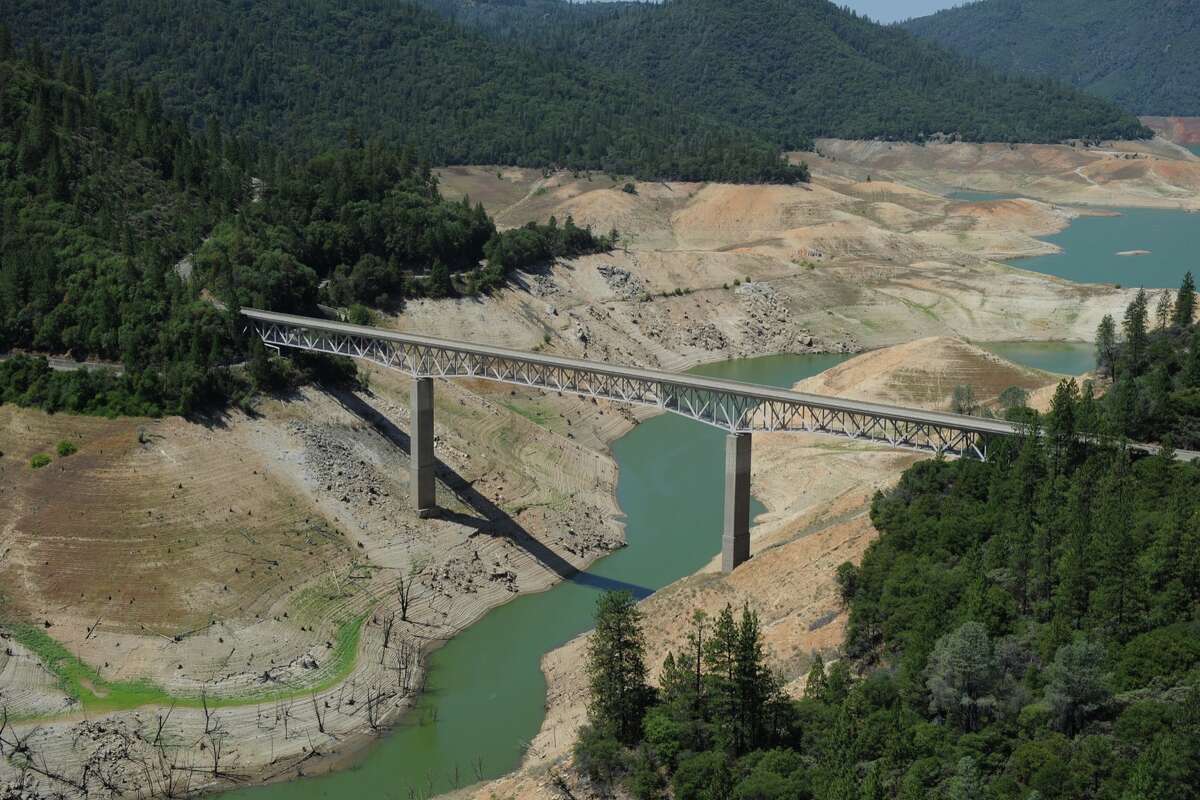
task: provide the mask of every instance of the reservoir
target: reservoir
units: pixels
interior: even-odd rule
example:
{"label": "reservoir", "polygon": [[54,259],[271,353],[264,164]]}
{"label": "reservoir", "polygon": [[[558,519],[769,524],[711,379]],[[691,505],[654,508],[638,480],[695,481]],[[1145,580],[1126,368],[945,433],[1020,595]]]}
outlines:
{"label": "reservoir", "polygon": [[1077,376],[1095,369],[1095,347],[1092,343],[1074,342],[1043,342],[981,342],[977,345],[1013,363],[1062,375]]}
{"label": "reservoir", "polygon": [[[1151,289],[1177,288],[1185,272],[1195,268],[1194,254],[1200,245],[1200,214],[1162,209],[1113,208],[1100,210],[1117,216],[1085,216],[1077,219],[1059,233],[1039,238],[1059,246],[1063,253],[1031,257],[1012,262],[1012,266],[1083,283],[1103,283]],[[1018,195],[992,193],[969,190],[955,190],[946,195],[949,199],[967,202],[981,202],[1017,199]],[[1189,148],[1200,156],[1200,145]]]}
{"label": "reservoir", "polygon": [[[724,431],[667,412],[644,422],[611,445],[619,470],[616,496],[626,521],[627,546],[544,593],[523,596],[493,610],[430,656],[426,690],[393,731],[373,745],[356,767],[327,775],[226,793],[225,800],[314,800],[318,798],[391,798],[425,797],[506,773],[518,766],[525,744],[538,733],[543,719],[546,687],[540,668],[541,656],[592,627],[592,613],[600,591],[626,588],[640,598],[704,566],[719,552],[723,510]],[[769,356],[711,364],[695,369],[694,373],[782,387],[819,373],[850,357],[842,355]],[[762,513],[763,507],[754,501],[751,515]]]}
{"label": "reservoir", "polygon": [[[1076,282],[1118,284],[1124,287],[1143,287],[1148,289],[1177,288],[1185,272],[1196,267],[1195,255],[1200,245],[1200,214],[1166,209],[1114,209],[1120,216],[1087,216],[1076,219],[1062,232],[1043,238],[1063,249],[1063,253],[1022,259],[1011,263],[1016,267],[1052,275]],[[1147,251],[1139,255],[1117,255],[1135,251]]]}

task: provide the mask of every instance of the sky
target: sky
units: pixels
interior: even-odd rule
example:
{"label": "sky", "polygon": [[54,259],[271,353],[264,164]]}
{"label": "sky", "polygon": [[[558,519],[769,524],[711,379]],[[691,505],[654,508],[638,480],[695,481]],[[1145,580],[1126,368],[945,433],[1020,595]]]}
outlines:
{"label": "sky", "polygon": [[833,0],[838,6],[847,6],[880,22],[888,23],[926,15],[939,10],[963,4],[967,0]]}
{"label": "sky", "polygon": [[962,4],[962,0],[833,0],[839,5],[845,5],[880,22],[892,22],[919,16],[923,16],[938,10]]}

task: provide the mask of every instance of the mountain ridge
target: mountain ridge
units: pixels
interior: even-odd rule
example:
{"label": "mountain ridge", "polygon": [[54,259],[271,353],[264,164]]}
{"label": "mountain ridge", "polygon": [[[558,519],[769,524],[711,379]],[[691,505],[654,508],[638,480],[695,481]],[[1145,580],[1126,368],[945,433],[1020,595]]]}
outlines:
{"label": "mountain ridge", "polygon": [[940,135],[972,141],[1057,142],[1073,139],[1139,138],[1149,134],[1134,117],[1099,99],[1044,80],[1006,77],[892,26],[882,26],[825,0],[752,0],[731,5],[713,0],[680,0],[659,4],[622,3],[577,5],[557,0],[420,0],[425,5],[500,40],[512,39],[545,52],[576,57],[590,64],[638,77],[660,88],[687,108],[701,108],[726,121],[750,125],[792,150],[817,137],[919,141]]}
{"label": "mountain ridge", "polygon": [[901,23],[905,30],[963,53],[986,65],[1013,74],[1052,77],[1111,100],[1138,115],[1200,116],[1200,68],[1194,56],[1200,49],[1200,17],[1195,3],[1184,0],[1149,2],[1142,0],[984,0]]}
{"label": "mountain ridge", "polygon": [[[920,141],[940,136],[978,141],[1037,142],[1148,136],[1137,119],[1108,103],[1052,83],[1000,76],[895,28],[885,28],[822,0],[754,0],[731,6],[711,0],[681,0],[661,5],[580,6],[549,0],[501,3],[424,0],[424,6],[389,0],[269,0],[252,4],[205,0],[185,5],[102,0],[93,3],[17,0],[6,20],[21,43],[40,39],[52,49],[84,56],[108,85],[126,80],[158,85],[169,111],[188,114],[194,128],[215,115],[241,135],[312,153],[357,137],[414,146],[420,155],[437,164],[485,163],[600,170],[649,178],[760,182],[803,180],[803,171],[779,160],[779,149],[807,150],[816,136]],[[471,21],[474,13],[493,15],[509,32]]]}

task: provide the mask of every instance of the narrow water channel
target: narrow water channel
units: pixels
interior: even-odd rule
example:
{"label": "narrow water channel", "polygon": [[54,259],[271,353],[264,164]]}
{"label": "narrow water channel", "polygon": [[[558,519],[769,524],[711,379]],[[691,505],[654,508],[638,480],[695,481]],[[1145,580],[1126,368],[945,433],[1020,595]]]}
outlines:
{"label": "narrow water channel", "polygon": [[[523,747],[539,730],[543,719],[546,687],[540,668],[540,657],[591,627],[592,613],[599,591],[623,587],[642,597],[700,568],[719,551],[722,519],[724,442],[722,431],[666,413],[638,426],[611,446],[619,468],[617,498],[626,519],[628,545],[582,574],[540,594],[524,596],[494,610],[432,655],[426,692],[393,732],[379,741],[354,768],[324,776],[226,793],[225,800],[312,800],[316,798],[349,798],[356,800],[422,797],[507,773],[518,765]],[[848,356],[777,356],[725,362],[695,369],[698,374],[784,387],[836,365]],[[755,502],[751,513],[760,513],[763,507]]]}

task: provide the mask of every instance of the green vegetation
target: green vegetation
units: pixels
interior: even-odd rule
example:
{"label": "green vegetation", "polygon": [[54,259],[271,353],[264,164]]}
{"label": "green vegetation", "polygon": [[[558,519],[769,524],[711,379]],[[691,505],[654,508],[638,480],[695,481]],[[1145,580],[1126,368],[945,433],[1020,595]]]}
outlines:
{"label": "green vegetation", "polygon": [[1072,138],[1136,138],[1149,135],[1135,117],[1110,103],[1044,79],[1007,77],[895,27],[883,27],[825,0],[675,0],[665,3],[576,4],[544,0],[473,2],[465,0],[423,0],[425,4],[501,38],[643,81],[684,107],[710,114],[730,124],[749,127],[789,149],[808,149],[814,136],[918,141],[941,134],[973,141],[1054,142]]}
{"label": "green vegetation", "polygon": [[[165,691],[148,681],[107,681],[95,669],[78,658],[58,641],[37,626],[21,624],[6,624],[5,628],[17,642],[33,653],[52,675],[58,679],[60,688],[70,697],[81,704],[87,713],[103,713],[153,704],[168,705],[174,700]],[[198,697],[195,704],[199,705]]]}
{"label": "green vegetation", "polygon": [[31,48],[28,60],[0,59],[0,329],[0,350],[23,348],[124,361],[124,376],[98,372],[52,373],[42,360],[14,359],[0,364],[0,394],[5,402],[22,402],[76,411],[129,414],[183,412],[231,390],[219,366],[234,355],[229,320],[179,279],[173,267],[214,220],[230,212],[245,196],[245,153],[234,144],[193,138],[182,123],[163,114],[159,96],[153,90],[135,91],[127,82],[114,93],[98,93],[93,77],[77,58],[62,58],[56,66],[40,48]]}
{"label": "green vegetation", "polygon": [[[55,411],[109,415],[156,416],[246,400],[255,388],[278,388],[290,380],[352,378],[353,372],[312,358],[296,360],[298,370],[270,361],[264,349],[244,340],[231,310],[244,305],[298,313],[316,313],[317,302],[353,307],[356,320],[370,319],[362,306],[399,308],[407,297],[490,291],[503,283],[509,272],[551,259],[607,250],[616,236],[596,236],[569,220],[499,233],[480,205],[443,200],[429,165],[416,157],[413,148],[394,149],[370,142],[301,160],[254,148],[224,134],[217,120],[209,120],[203,135],[193,136],[183,121],[168,115],[156,90],[135,91],[126,80],[116,92],[101,92],[80,59],[65,56],[56,64],[36,45],[25,58],[0,59],[0,200],[4,223],[0,230],[0,352],[14,348],[120,361],[124,370],[54,371],[43,358],[19,355],[0,363],[0,400]],[[245,374],[227,367],[245,359],[251,362]]]}
{"label": "green vegetation", "polygon": [[49,455],[43,453],[39,453],[32,456],[30,462],[31,468],[37,470],[49,465],[51,463],[51,459]]}
{"label": "green vegetation", "polygon": [[303,696],[328,689],[344,680],[354,670],[362,626],[366,619],[366,614],[346,620],[339,625],[333,646],[328,652],[328,661],[321,680],[313,685],[269,689],[240,696],[222,696],[203,699],[199,694],[177,695],[168,692],[150,681],[111,681],[103,677],[96,669],[73,654],[62,644],[37,626],[19,623],[3,623],[4,629],[21,645],[31,651],[57,680],[62,691],[79,704],[87,714],[101,714],[132,709],[147,705],[200,707],[204,701],[211,708],[229,707]]}
{"label": "green vegetation", "polygon": [[61,459],[72,455],[76,453],[78,449],[76,445],[68,441],[64,440],[58,443],[56,447],[56,452]]}
{"label": "green vegetation", "polygon": [[[602,601],[597,623],[624,631],[591,646],[592,702],[588,723],[576,745],[577,764],[596,781],[622,783],[637,798],[685,797],[838,800],[1031,800],[1195,800],[1200,791],[1200,464],[1175,461],[1171,450],[1138,459],[1119,445],[1123,389],[1100,401],[1070,380],[1061,382],[1047,415],[1017,407],[1009,414],[1028,423],[1028,435],[1002,442],[988,462],[929,460],[911,467],[893,490],[875,495],[870,516],[880,535],[859,565],[842,564],[835,577],[850,618],[842,655],[831,667],[815,655],[802,700],[785,700],[764,664],[757,619],[746,609],[739,624],[728,607],[713,624],[698,614],[684,648],[667,656],[657,689],[636,690],[645,668],[626,668],[625,690],[617,692],[611,664],[634,664],[644,649],[635,606]],[[1131,307],[1118,349],[1118,371],[1132,372],[1144,345],[1149,372],[1195,359],[1200,331],[1194,324],[1138,334],[1148,303],[1141,297]],[[1166,407],[1149,403],[1141,420],[1153,431],[1170,427],[1158,416]]]}
{"label": "green vegetation", "polygon": [[131,81],[160,86],[169,110],[185,115],[195,127],[217,114],[239,135],[311,153],[377,136],[392,146],[410,145],[429,162],[439,164],[482,163],[591,169],[665,179],[790,182],[805,179],[806,170],[783,163],[777,147],[735,122],[727,124],[680,108],[666,95],[633,78],[513,44],[500,46],[416,6],[382,0],[342,3],[331,0],[269,0],[250,4],[216,0],[131,7],[123,0],[107,0],[65,7],[49,0],[29,0],[6,10],[5,20],[20,45],[38,40],[57,50],[78,54],[98,66],[100,83]]}
{"label": "green vegetation", "polygon": [[640,627],[641,617],[635,601],[629,592],[606,592],[600,596],[597,605],[595,629],[588,643],[587,668],[591,699],[588,710],[589,722],[593,728],[626,744],[634,743],[641,735],[641,719],[649,697],[644,660],[644,641]]}
{"label": "green vegetation", "polygon": [[1120,326],[1108,315],[1102,320],[1096,336],[1097,363],[1101,373],[1114,380],[1112,388],[1097,406],[1100,412],[1097,424],[1100,433],[1137,440],[1165,442],[1184,449],[1200,449],[1200,330],[1195,329],[1196,297],[1194,279],[1189,271],[1175,296],[1165,292],[1158,297],[1153,321],[1150,312],[1150,298],[1143,289],[1127,309]]}
{"label": "green vegetation", "polygon": [[1200,51],[1200,29],[1195,25],[1196,7],[1189,2],[1147,2],[1143,0],[984,0],[904,23],[908,31],[960,51],[981,62],[1009,73],[1050,77],[1110,100],[1136,114],[1200,116],[1200,65],[1194,55]]}

